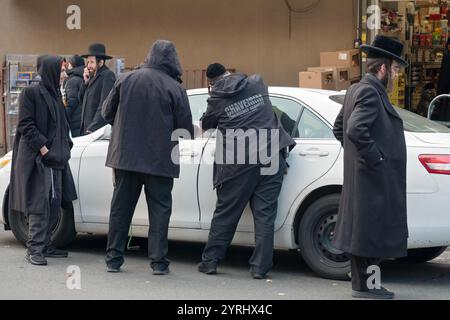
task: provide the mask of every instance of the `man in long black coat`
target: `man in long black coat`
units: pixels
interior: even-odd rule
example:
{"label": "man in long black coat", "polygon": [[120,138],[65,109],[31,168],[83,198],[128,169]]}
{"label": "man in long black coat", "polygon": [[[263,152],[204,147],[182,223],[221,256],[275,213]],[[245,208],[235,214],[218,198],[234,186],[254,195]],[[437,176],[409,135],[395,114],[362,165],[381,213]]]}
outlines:
{"label": "man in long black coat", "polygon": [[106,55],[106,50],[104,45],[99,43],[94,43],[89,48],[89,52],[81,57],[86,58],[86,66],[84,74],[84,84],[82,84],[80,91],[80,99],[82,107],[81,122],[81,126],[80,131],[81,135],[86,135],[95,131],[101,128],[107,124],[101,114],[102,105],[112,88],[116,80],[115,74],[106,66],[105,61],[113,57]]}
{"label": "man in long black coat", "polygon": [[77,55],[75,55],[69,58],[69,64],[67,72],[68,78],[64,82],[63,86],[65,91],[65,100],[64,102],[71,132],[73,138],[80,136],[81,124],[81,108],[79,96],[81,86],[83,83],[84,66],[85,66],[83,58]]}
{"label": "man in long black coat", "polygon": [[176,139],[172,138],[175,130],[180,129],[185,131],[185,138],[193,137],[194,132],[190,107],[186,91],[179,82],[182,74],[181,66],[174,46],[170,41],[158,40],[154,44],[142,68],[122,75],[118,80],[103,105],[102,113],[106,121],[112,125],[112,135],[108,151],[106,166],[113,168],[115,184],[110,216],[106,262],[108,272],[119,272],[124,261],[123,257],[128,233],[133,214],[143,186],[145,191],[149,212],[149,220],[148,249],[154,275],[163,275],[169,272],[169,262],[166,257],[168,252],[168,228],[172,206],[172,191],[174,179],[179,177],[179,164]]}
{"label": "man in long black coat", "polygon": [[382,259],[407,256],[407,240],[408,236],[406,198],[406,177],[407,153],[402,120],[389,101],[387,93],[399,71],[401,65],[408,64],[401,57],[403,46],[400,42],[379,35],[372,46],[363,46],[362,50],[368,51],[368,74],[357,84],[350,87],[346,95],[344,105],[335,123],[334,134],[344,147],[344,182],[334,240],[334,246],[352,255],[351,268],[353,297],[391,299],[395,295],[377,284],[374,288],[367,284],[369,278],[368,271],[369,266],[378,264]]}
{"label": "man in long black coat", "polygon": [[40,59],[40,66],[38,71],[41,78],[40,82],[27,88],[21,93],[19,107],[19,119],[16,136],[13,148],[13,156],[10,186],[10,197],[9,201],[11,214],[25,213],[28,218],[29,226],[29,239],[27,243],[27,260],[34,265],[47,265],[46,257],[67,257],[67,252],[55,248],[51,242],[52,231],[58,220],[62,201],[70,202],[76,199],[76,192],[68,162],[72,145],[69,134],[69,128],[59,88],[62,58],[54,56],[47,56]]}

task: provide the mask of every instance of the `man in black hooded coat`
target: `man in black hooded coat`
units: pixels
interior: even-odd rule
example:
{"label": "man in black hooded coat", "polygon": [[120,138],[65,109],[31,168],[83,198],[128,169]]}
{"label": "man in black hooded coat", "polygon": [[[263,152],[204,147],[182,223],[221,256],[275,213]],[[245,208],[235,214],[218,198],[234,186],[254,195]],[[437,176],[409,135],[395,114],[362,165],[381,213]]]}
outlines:
{"label": "man in black hooded coat", "polygon": [[69,58],[70,68],[66,71],[68,76],[63,85],[65,92],[65,106],[71,132],[73,138],[80,136],[81,126],[81,106],[79,96],[80,88],[83,83],[83,76],[85,64],[83,58],[77,55],[75,55]]}
{"label": "man in black hooded coat", "polygon": [[32,265],[47,265],[46,257],[67,257],[67,252],[55,248],[51,242],[52,231],[57,223],[62,201],[69,202],[76,199],[76,191],[68,163],[72,144],[69,134],[69,129],[59,88],[62,58],[55,56],[47,56],[40,59],[40,66],[38,72],[42,79],[39,83],[24,89],[20,96],[18,126],[13,148],[13,156],[11,176],[9,205],[12,214],[24,213],[28,217],[29,227],[29,239],[27,243],[28,248],[26,258]]}
{"label": "man in black hooded coat", "polygon": [[[167,235],[172,206],[172,195],[173,179],[179,176],[179,159],[172,159],[172,152],[179,142],[171,138],[175,130],[184,129],[185,133],[193,137],[194,131],[189,103],[186,91],[179,82],[182,71],[174,45],[170,41],[158,40],[154,44],[143,66],[139,69],[122,75],[117,81],[103,105],[102,114],[105,120],[113,126],[106,164],[114,170],[115,184],[110,216],[106,263],[108,272],[119,272],[124,260],[123,256],[131,220],[144,184],[149,211],[149,219],[150,225],[148,239],[149,243],[148,247],[151,266],[155,275],[163,275],[169,272],[169,262],[166,258],[168,251],[168,242]],[[174,156],[178,158],[178,153],[174,151]]]}

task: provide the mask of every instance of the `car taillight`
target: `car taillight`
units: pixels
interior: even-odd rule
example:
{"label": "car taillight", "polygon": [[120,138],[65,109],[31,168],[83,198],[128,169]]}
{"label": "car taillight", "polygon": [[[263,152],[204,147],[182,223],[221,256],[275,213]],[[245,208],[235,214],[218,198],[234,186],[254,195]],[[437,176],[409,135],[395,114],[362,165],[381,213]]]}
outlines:
{"label": "car taillight", "polygon": [[419,158],[420,161],[430,174],[439,174],[450,175],[450,155],[420,155]]}

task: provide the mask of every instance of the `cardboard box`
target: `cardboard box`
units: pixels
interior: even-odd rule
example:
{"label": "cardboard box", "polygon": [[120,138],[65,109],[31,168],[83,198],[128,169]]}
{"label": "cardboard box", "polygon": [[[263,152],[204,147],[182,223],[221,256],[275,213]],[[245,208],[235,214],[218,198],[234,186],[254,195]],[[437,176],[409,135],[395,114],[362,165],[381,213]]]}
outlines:
{"label": "cardboard box", "polygon": [[342,67],[346,67],[350,68],[350,79],[358,78],[361,74],[360,68],[361,62],[361,55],[359,49],[355,49],[351,50],[347,50],[332,52],[320,52],[320,63],[321,67],[331,67],[335,66]]}
{"label": "cardboard box", "polygon": [[346,90],[349,88],[351,84],[350,79],[350,68],[346,67],[316,67],[312,68],[308,68],[308,71],[332,71],[335,82],[335,85],[334,90],[339,91]]}
{"label": "cardboard box", "polygon": [[299,83],[300,87],[307,88],[321,89],[330,90],[334,90],[335,86],[334,76],[333,71],[327,70],[322,71],[308,71],[299,73]]}

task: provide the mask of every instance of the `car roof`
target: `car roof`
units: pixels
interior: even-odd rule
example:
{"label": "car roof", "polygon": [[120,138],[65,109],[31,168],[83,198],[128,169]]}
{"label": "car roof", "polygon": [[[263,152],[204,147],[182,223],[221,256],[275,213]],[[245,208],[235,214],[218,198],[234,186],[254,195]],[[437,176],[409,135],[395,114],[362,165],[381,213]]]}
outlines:
{"label": "car roof", "polygon": [[[269,93],[271,94],[289,97],[299,100],[313,111],[322,116],[325,120],[331,124],[333,124],[342,106],[338,103],[330,99],[330,97],[338,95],[345,96],[345,92],[332,91],[326,90],[291,87],[269,87]],[[208,89],[204,88],[202,89],[196,89],[188,90],[188,95],[206,94],[208,93]]]}

